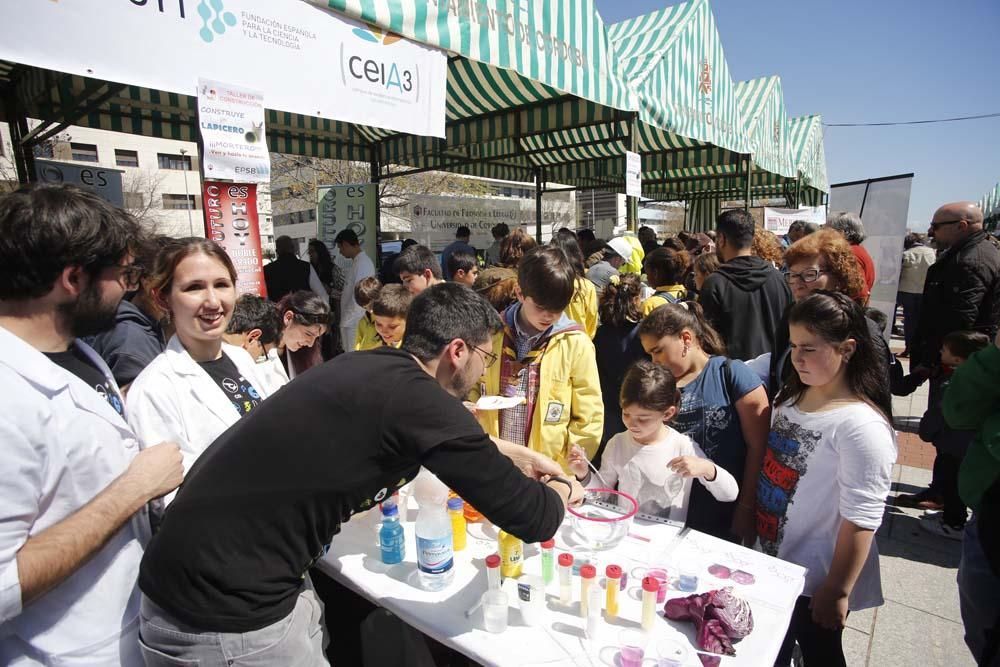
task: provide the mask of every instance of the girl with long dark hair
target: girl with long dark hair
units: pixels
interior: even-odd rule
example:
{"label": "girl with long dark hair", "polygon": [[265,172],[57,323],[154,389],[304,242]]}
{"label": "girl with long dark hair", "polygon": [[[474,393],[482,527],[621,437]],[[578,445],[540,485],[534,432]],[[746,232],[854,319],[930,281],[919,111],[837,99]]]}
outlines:
{"label": "girl with long dark hair", "polygon": [[289,293],[276,306],[284,324],[279,350],[279,354],[290,379],[323,362],[320,347],[314,343],[328,330],[330,322],[330,307],[328,301],[311,292],[305,290]]}
{"label": "girl with long dark hair", "polygon": [[770,421],[770,407],[767,395],[760,378],[740,361],[727,358],[720,336],[706,320],[700,306],[694,302],[662,305],[654,310],[640,323],[639,334],[643,347],[656,363],[667,367],[675,376],[682,395],[680,408],[673,427],[694,440],[714,462],[734,475],[741,487],[737,502],[720,502],[697,484],[693,490],[686,524],[692,528],[726,539],[736,538],[746,544],[752,544],[756,537],[754,521],[755,487],[753,482],[759,474]]}
{"label": "girl with long dark hair", "polygon": [[757,489],[757,530],[764,552],[808,568],[804,590],[796,605],[777,664],[788,665],[795,642],[800,645],[806,665],[846,666],[840,638],[848,612],[881,605],[883,601],[874,534],[881,523],[897,451],[891,420],[891,397],[862,307],[845,294],[819,291],[795,304],[789,313],[791,358],[794,370],[778,394],[767,450]]}
{"label": "girl with long dark hair", "polygon": [[336,269],[329,250],[325,244],[317,239],[311,239],[308,245],[308,253],[309,261],[315,271],[321,282],[328,291],[333,289],[334,275]]}

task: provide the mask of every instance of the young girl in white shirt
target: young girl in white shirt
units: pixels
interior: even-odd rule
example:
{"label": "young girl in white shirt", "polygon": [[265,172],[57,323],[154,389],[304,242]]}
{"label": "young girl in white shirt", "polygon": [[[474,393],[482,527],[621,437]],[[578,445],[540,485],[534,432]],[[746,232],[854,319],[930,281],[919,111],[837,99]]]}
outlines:
{"label": "young girl in white shirt", "polygon": [[806,666],[845,666],[841,635],[848,612],[883,604],[874,533],[881,523],[897,450],[891,422],[891,396],[862,308],[843,293],[817,292],[792,306],[789,318],[791,360],[794,370],[779,392],[757,491],[757,529],[763,552],[808,568],[803,594],[797,603],[776,665],[788,665],[796,642],[800,645]]}
{"label": "young girl in white shirt", "polygon": [[691,439],[667,425],[677,414],[680,396],[675,379],[669,370],[646,360],[635,362],[626,372],[621,386],[620,399],[622,418],[627,430],[611,438],[604,452],[599,476],[591,475],[584,451],[578,446],[573,445],[568,466],[582,484],[590,488],[599,488],[607,484],[636,498],[641,513],[662,517],[683,523],[686,519],[693,477],[703,484],[715,498],[723,502],[733,502],[738,496],[738,485],[729,472],[713,463]]}

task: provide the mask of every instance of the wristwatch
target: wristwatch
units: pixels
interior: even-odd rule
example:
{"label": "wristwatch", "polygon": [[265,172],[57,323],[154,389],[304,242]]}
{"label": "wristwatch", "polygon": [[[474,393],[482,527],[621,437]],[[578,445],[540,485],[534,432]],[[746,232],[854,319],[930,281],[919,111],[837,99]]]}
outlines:
{"label": "wristwatch", "polygon": [[567,505],[573,501],[572,495],[573,491],[573,485],[566,479],[560,476],[551,476],[545,483],[547,484],[552,481],[556,481],[560,483],[565,484],[569,490],[569,494],[567,500]]}

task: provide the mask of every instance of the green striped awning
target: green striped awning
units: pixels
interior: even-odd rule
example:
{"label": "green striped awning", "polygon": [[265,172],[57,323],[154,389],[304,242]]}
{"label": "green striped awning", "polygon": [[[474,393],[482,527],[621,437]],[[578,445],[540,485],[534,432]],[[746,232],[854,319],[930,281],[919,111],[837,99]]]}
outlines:
{"label": "green striped awning", "polygon": [[[610,26],[608,34],[620,64],[621,75],[638,94],[640,119],[650,126],[704,145],[711,145],[738,153],[750,152],[736,93],[715,21],[708,0],[691,0],[685,3],[673,6]],[[643,150],[677,147],[677,140],[668,140],[662,145],[641,146]]]}
{"label": "green striped awning", "polygon": [[792,158],[797,169],[802,177],[804,185],[825,193],[829,193],[829,185],[827,177],[822,119],[818,114],[790,119],[788,123]]}
{"label": "green striped awning", "polygon": [[604,25],[591,0],[537,0],[529,2],[502,0],[487,2],[467,0],[304,0],[310,3],[374,25],[418,42],[439,48],[468,60],[513,72],[524,78],[591,102],[617,109],[633,109],[635,105],[631,93],[617,75]]}
{"label": "green striped awning", "polygon": [[780,78],[775,75],[736,83],[736,92],[756,167],[779,176],[793,178],[797,176],[797,171],[792,163],[788,139],[788,126]]}
{"label": "green striped awning", "polygon": [[[619,160],[628,139],[628,119],[637,106],[634,94],[617,76],[604,25],[590,0],[543,0],[486,7],[484,3],[383,0],[339,1],[305,0],[448,51],[445,139],[404,135],[377,128],[272,110],[267,110],[267,137],[271,151],[323,158],[370,161],[377,158],[384,170],[437,169],[529,182],[538,169],[557,164],[571,174],[575,165],[596,159]],[[33,117],[56,122],[83,106],[91,110],[85,117],[72,119],[78,125],[186,140],[197,139],[195,97],[172,94],[22,66],[28,80],[39,85],[18,85],[25,96],[22,106]]]}
{"label": "green striped awning", "polygon": [[690,200],[687,206],[684,227],[685,231],[703,232],[715,229],[717,219],[721,211],[721,205],[722,199],[718,196],[710,196]]}
{"label": "green striped awning", "polygon": [[[822,127],[817,120],[797,136],[795,120],[788,123],[786,144],[791,150],[791,169],[784,169],[761,142],[752,144],[747,123],[756,123],[758,133],[784,113],[779,83],[758,89],[738,88],[732,81],[709,0],[693,0],[606,28],[590,0],[298,0],[324,7],[448,52],[445,138],[401,134],[374,127],[271,110],[267,110],[267,139],[271,151],[312,157],[378,162],[384,175],[412,170],[445,170],[463,174],[516,181],[542,178],[543,182],[624,191],[624,152],[633,145],[642,156],[644,193],[657,198],[740,197],[746,192],[747,155],[758,155],[750,186],[755,196],[787,188],[788,171],[801,171],[810,186],[828,189],[822,150]],[[197,140],[196,98],[21,66],[18,92],[27,115],[44,120],[181,140]],[[73,112],[86,107],[83,119]]]}
{"label": "green striped awning", "polygon": [[984,218],[987,222],[992,222],[994,218],[1000,218],[1000,182],[996,186],[979,200],[978,205],[983,212]]}

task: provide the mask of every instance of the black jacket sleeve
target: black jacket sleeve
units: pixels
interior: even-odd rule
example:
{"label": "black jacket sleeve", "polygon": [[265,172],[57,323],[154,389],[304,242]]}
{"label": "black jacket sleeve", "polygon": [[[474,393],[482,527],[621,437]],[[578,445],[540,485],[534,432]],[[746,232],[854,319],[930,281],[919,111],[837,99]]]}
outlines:
{"label": "black jacket sleeve", "polygon": [[540,542],[551,538],[558,530],[564,517],[564,506],[558,493],[539,482],[528,478],[485,435],[481,438],[445,442],[429,450],[422,464],[499,528],[518,537],[526,543]]}
{"label": "black jacket sleeve", "polygon": [[391,456],[413,457],[497,526],[529,543],[546,540],[556,533],[563,519],[564,507],[558,493],[527,477],[496,446],[472,415],[459,400],[449,395],[428,375],[397,386],[387,399],[382,417],[386,455]]}

